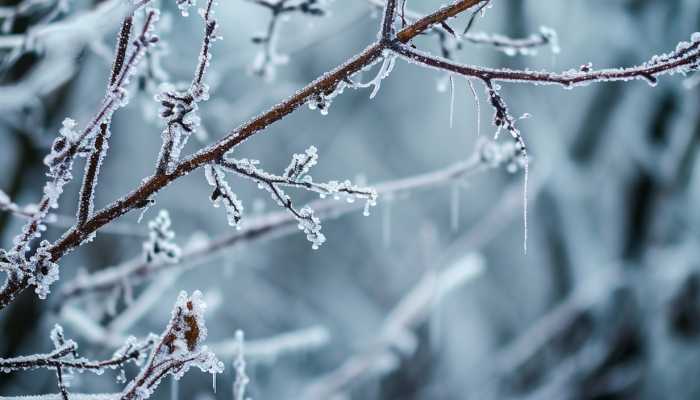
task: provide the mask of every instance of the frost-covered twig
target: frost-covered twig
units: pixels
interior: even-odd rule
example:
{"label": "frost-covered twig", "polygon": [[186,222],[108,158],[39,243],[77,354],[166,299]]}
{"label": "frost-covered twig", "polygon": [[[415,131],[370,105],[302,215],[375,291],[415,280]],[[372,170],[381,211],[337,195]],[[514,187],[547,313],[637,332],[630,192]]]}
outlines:
{"label": "frost-covered twig", "polygon": [[[240,230],[196,246],[186,247],[181,254],[179,263],[147,263],[140,257],[116,266],[104,269],[92,274],[79,276],[62,287],[60,303],[95,292],[106,292],[118,287],[126,281],[136,284],[141,280],[151,279],[152,275],[175,268],[190,268],[202,264],[225,251],[248,242],[286,235],[295,231],[297,223],[294,216],[286,212],[272,212],[263,216],[251,217],[242,224]],[[510,165],[517,160],[518,155],[513,144],[509,142],[501,144],[484,139],[469,158],[439,170],[406,178],[373,185],[378,196],[386,196],[399,197],[403,194],[418,190],[446,185],[481,171]],[[335,218],[364,206],[358,203],[339,202],[332,199],[322,199],[310,204],[320,218]]]}
{"label": "frost-covered twig", "polygon": [[[304,189],[318,193],[321,197],[332,196],[339,199],[342,194],[348,202],[353,202],[357,199],[365,200],[365,215],[369,215],[369,207],[376,204],[377,193],[372,189],[357,186],[348,181],[341,182],[333,181],[325,183],[314,183],[308,172],[317,162],[317,157],[316,147],[311,147],[303,154],[295,154],[291,163],[282,175],[271,174],[257,167],[258,162],[254,160],[226,158],[219,161],[219,165],[225,169],[252,180],[257,183],[260,188],[267,190],[278,205],[287,209],[296,219],[299,223],[299,228],[305,232],[314,249],[316,249],[325,242],[325,237],[321,232],[320,219],[314,215],[313,209],[307,206],[297,209],[293,204],[290,196],[283,191],[282,187],[292,187]],[[241,214],[238,209],[232,212]]]}
{"label": "frost-covered twig", "polygon": [[20,370],[47,369],[59,369],[82,372],[87,371],[100,374],[106,369],[121,367],[129,361],[136,361],[143,357],[154,344],[154,340],[150,338],[142,342],[137,342],[133,340],[127,340],[127,344],[115,352],[112,358],[100,361],[93,361],[77,356],[78,345],[71,340],[57,342],[58,338],[62,338],[62,329],[57,325],[51,333],[56,348],[53,352],[42,354],[37,354],[5,359],[0,359],[0,372],[7,373]]}
{"label": "frost-covered twig", "polygon": [[645,63],[635,66],[623,68],[603,69],[592,69],[589,65],[559,73],[555,73],[544,71],[518,70],[489,68],[457,63],[410,47],[399,43],[392,44],[392,49],[408,61],[423,65],[443,71],[479,79],[485,82],[519,82],[540,85],[559,85],[567,88],[571,88],[597,82],[643,80],[652,85],[656,84],[660,75],[686,74],[700,68],[700,33],[693,33],[690,42],[681,42],[675,50],[669,53],[653,57]]}
{"label": "frost-covered twig", "polygon": [[218,39],[216,31],[218,26],[217,20],[213,18],[213,0],[209,0],[204,8],[199,11],[205,26],[201,49],[193,79],[185,90],[178,90],[174,85],[166,85],[156,99],[161,105],[160,115],[167,125],[161,134],[163,141],[156,166],[156,174],[161,175],[172,172],[179,159],[181,153],[189,138],[199,128],[200,120],[197,114],[199,103],[209,99],[209,86],[204,82],[205,74],[210,64],[212,43]]}
{"label": "frost-covered twig", "polygon": [[[553,52],[558,52],[559,48],[557,34],[551,29],[541,26],[540,31],[523,38],[513,38],[498,34],[490,34],[482,32],[466,32],[459,36],[448,24],[436,24],[424,33],[431,34],[437,37],[439,43],[442,56],[451,60],[453,48],[462,49],[462,40],[479,45],[490,46],[502,51],[509,55],[530,55],[535,53],[538,47],[550,46]],[[421,18],[421,14],[405,7],[407,1],[402,1],[401,17],[403,26]],[[376,8],[384,8],[386,0],[367,0],[370,5]]]}
{"label": "frost-covered twig", "polygon": [[479,276],[484,268],[484,262],[480,256],[472,254],[454,265],[440,272],[429,271],[397,305],[389,314],[380,329],[379,339],[365,351],[353,355],[335,370],[321,377],[305,389],[304,399],[327,399],[334,398],[358,381],[379,375],[385,375],[398,367],[401,358],[411,355],[415,351],[417,344],[413,331],[426,321],[432,308],[441,298]]}
{"label": "frost-covered twig", "polygon": [[126,387],[120,396],[121,400],[141,400],[149,398],[165,376],[171,375],[178,380],[192,367],[196,367],[206,373],[217,374],[223,372],[223,363],[202,344],[208,334],[203,317],[203,313],[206,306],[202,301],[200,292],[196,291],[189,297],[185,292],[181,293],[173,310],[172,317],[167,327],[155,345],[148,360],[138,375]]}

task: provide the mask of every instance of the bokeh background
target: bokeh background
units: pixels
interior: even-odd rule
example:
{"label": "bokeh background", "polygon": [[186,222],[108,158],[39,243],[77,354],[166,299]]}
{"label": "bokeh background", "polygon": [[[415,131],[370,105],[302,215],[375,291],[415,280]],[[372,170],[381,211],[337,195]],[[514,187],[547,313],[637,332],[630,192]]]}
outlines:
{"label": "bokeh background", "polygon": [[[229,340],[239,328],[252,341],[314,327],[315,342],[274,356],[248,358],[249,396],[254,399],[311,399],[317,389],[342,381],[321,398],[400,399],[695,399],[700,395],[700,211],[700,97],[691,77],[663,77],[656,88],[641,82],[597,84],[573,90],[518,84],[503,84],[502,94],[515,115],[532,114],[519,123],[531,152],[528,253],[523,252],[522,174],[495,169],[379,201],[368,218],[359,210],[323,222],[328,242],[314,252],[302,233],[244,243],[190,269],[170,273],[172,284],[160,289],[157,302],[128,332],[137,336],[162,330],[179,291],[200,289],[209,301],[209,342]],[[236,156],[258,159],[267,170],[282,171],[293,154],[315,145],[321,154],[314,180],[359,178],[373,184],[437,170],[470,157],[477,144],[477,112],[466,80],[455,78],[454,122],[450,127],[450,91],[438,90],[444,75],[400,61],[372,101],[367,90],[348,90],[334,101],[328,116],[303,108],[236,149]],[[98,22],[82,25],[72,35],[42,35],[26,50],[0,46],[0,188],[21,204],[36,202],[43,184],[43,157],[66,115],[84,123],[101,99],[121,9],[117,7]],[[294,14],[282,23],[277,50],[290,56],[271,82],[248,72],[259,49],[250,39],[268,25],[269,12],[242,0],[220,0],[217,11],[224,40],[215,43],[211,77],[212,99],[201,107],[202,121],[211,142],[359,51],[376,38],[377,12],[362,0],[334,0],[323,18]],[[542,47],[536,55],[513,57],[488,47],[464,44],[455,59],[485,66],[564,70],[592,62],[594,67],[633,65],[668,50],[700,29],[700,4],[695,0],[605,0],[571,1],[497,0],[473,30],[523,37],[546,25],[558,32],[561,53]],[[97,205],[104,205],[127,192],[152,171],[161,139],[152,91],[133,85],[130,105],[115,115],[110,151],[98,186]],[[28,292],[0,315],[0,358],[51,350],[48,332],[58,322],[81,346],[81,354],[93,358],[107,358],[115,348],[86,340],[84,326],[69,322],[54,296],[42,302]],[[179,243],[184,244],[194,235],[214,238],[231,232],[222,210],[211,207],[207,182],[200,170],[162,191],[144,219],[153,219],[161,208],[169,210]],[[120,228],[97,235],[97,240],[64,259],[54,294],[80,271],[94,272],[139,256],[147,228],[136,211],[120,219]],[[162,1],[162,36],[168,47],[161,63],[173,81],[188,80],[195,65],[202,30],[198,17],[181,18],[174,1]],[[154,398],[220,399],[232,399],[233,355],[225,355],[226,370],[213,394],[210,377],[193,371],[177,386],[163,383]],[[56,392],[54,373],[34,371],[0,375],[0,394],[9,396]],[[415,290],[430,294],[408,328],[386,340],[387,321]],[[277,210],[267,194],[248,181],[230,179],[250,215]],[[120,391],[113,370],[101,375],[75,376],[70,391],[88,393]],[[69,304],[103,326],[110,324],[110,295],[89,296]],[[43,5],[17,21],[0,39],[32,31],[54,4]],[[22,222],[4,212],[0,216],[0,237],[7,246]],[[479,85],[482,136],[490,136],[492,112]],[[57,21],[67,20],[99,4],[73,0]],[[73,215],[79,185],[72,183],[62,200],[61,214]],[[424,14],[443,1],[409,0],[409,7]],[[423,48],[438,51],[433,37],[415,41]],[[455,269],[479,272],[461,278],[441,273]],[[315,198],[308,193],[294,193],[300,203]],[[63,230],[53,227],[46,234],[55,239]],[[149,285],[133,285],[137,298]],[[187,148],[189,153],[202,143],[192,139]],[[452,24],[463,29],[466,16]],[[117,297],[118,312],[127,305]]]}

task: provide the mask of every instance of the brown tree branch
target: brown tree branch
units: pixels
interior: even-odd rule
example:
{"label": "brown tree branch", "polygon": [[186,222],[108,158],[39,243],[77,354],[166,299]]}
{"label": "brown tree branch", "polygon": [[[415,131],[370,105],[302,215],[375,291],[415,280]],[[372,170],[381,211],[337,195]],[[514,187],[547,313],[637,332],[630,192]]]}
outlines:
{"label": "brown tree branch", "polygon": [[[318,78],[288,99],[278,104],[268,111],[232,131],[221,140],[201,150],[177,164],[171,172],[155,175],[145,179],[141,185],[123,198],[119,199],[97,213],[80,227],[74,227],[66,232],[62,237],[48,248],[53,263],[77,247],[99,229],[130,211],[146,205],[153,195],[179,178],[205,165],[218,161],[230,150],[250,137],[293,112],[316,96],[331,93],[342,82],[346,82],[351,76],[380,58],[385,50],[389,49],[389,41],[383,40],[370,45],[363,51],[332,71]],[[434,24],[455,16],[484,0],[458,0],[409,26],[397,34],[397,40],[405,42],[416,36]],[[31,277],[27,274],[10,274],[0,292],[0,310],[11,303],[17,295],[29,286]],[[94,121],[101,121],[107,111],[103,107]],[[93,124],[89,124],[82,134],[81,138],[91,133]],[[123,84],[123,79],[117,79],[116,85]]]}

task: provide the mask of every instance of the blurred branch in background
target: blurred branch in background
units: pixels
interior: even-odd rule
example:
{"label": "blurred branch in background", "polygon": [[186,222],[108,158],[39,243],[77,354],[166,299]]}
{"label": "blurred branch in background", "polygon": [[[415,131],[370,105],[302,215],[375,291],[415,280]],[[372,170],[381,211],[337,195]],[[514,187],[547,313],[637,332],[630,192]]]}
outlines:
{"label": "blurred branch in background", "polygon": [[440,271],[429,270],[424,276],[391,311],[380,328],[377,341],[364,351],[352,356],[335,370],[319,378],[305,389],[302,398],[307,399],[334,399],[351,386],[367,379],[376,378],[389,373],[399,367],[401,358],[410,356],[418,347],[418,340],[412,331],[425,322],[434,308],[439,307],[440,301],[450,293],[480,276],[485,267],[483,259],[479,255],[473,254],[467,256],[454,265]]}

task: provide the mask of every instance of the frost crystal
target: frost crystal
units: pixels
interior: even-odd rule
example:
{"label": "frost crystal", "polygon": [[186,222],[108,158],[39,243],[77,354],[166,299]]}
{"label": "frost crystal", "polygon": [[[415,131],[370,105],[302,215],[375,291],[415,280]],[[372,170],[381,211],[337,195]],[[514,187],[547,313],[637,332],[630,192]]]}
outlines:
{"label": "frost crystal", "polygon": [[40,244],[36,252],[30,259],[30,265],[32,266],[33,272],[29,279],[29,284],[35,286],[35,292],[41,300],[46,298],[50,292],[50,285],[59,279],[59,266],[51,260],[51,254],[48,250],[50,246],[50,242],[43,240]]}
{"label": "frost crystal", "polygon": [[146,262],[151,263],[177,263],[181,254],[181,249],[172,241],[175,237],[175,233],[171,228],[171,221],[167,210],[161,210],[156,218],[148,223],[149,232],[149,239],[143,245],[144,254]]}

